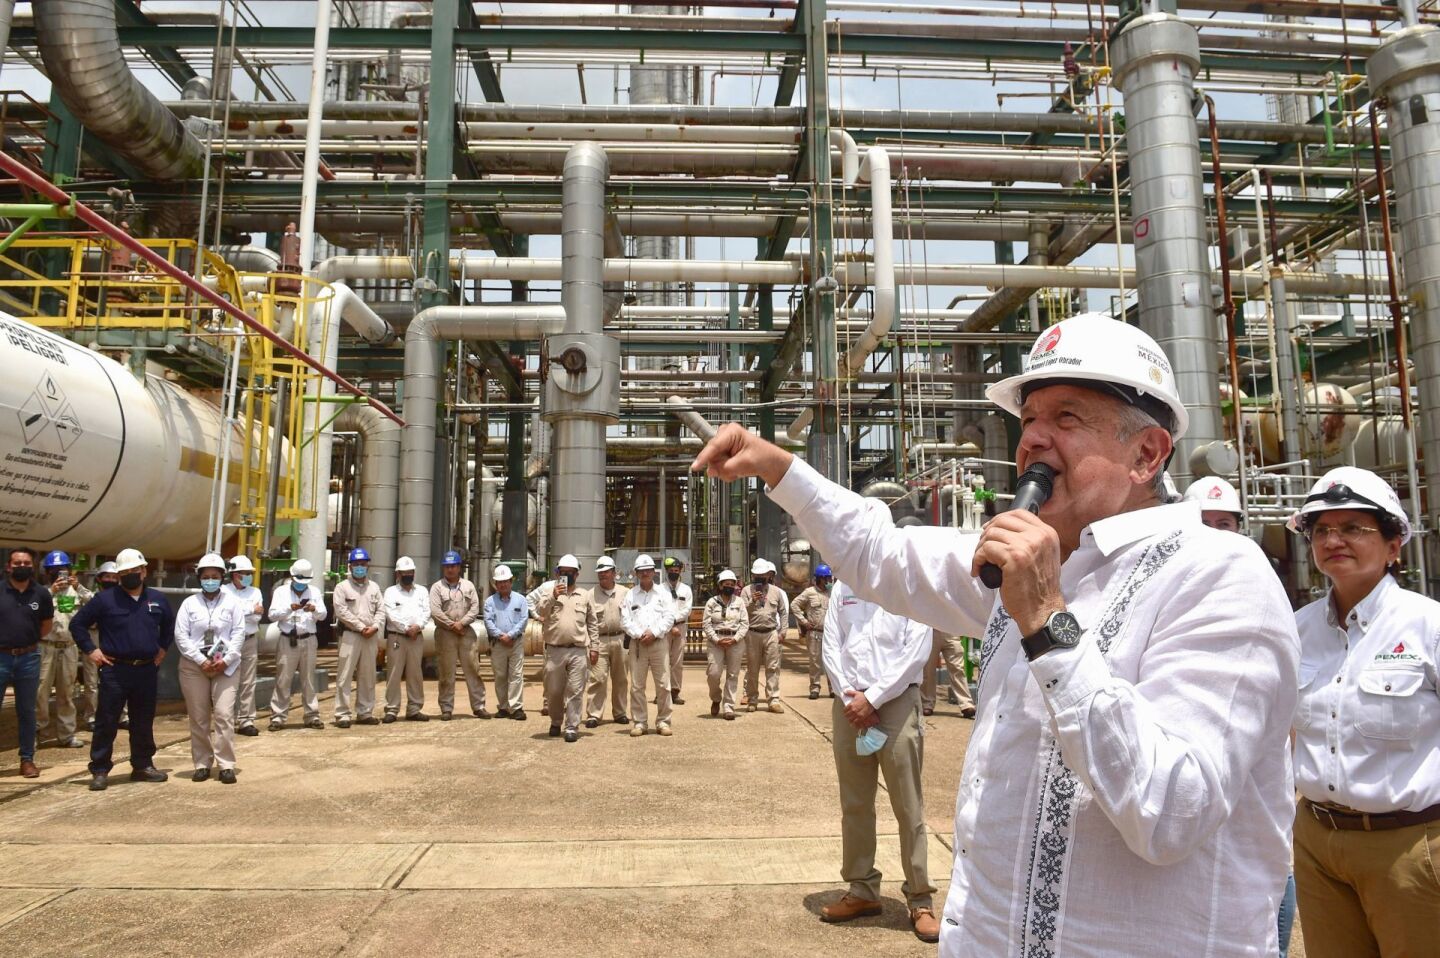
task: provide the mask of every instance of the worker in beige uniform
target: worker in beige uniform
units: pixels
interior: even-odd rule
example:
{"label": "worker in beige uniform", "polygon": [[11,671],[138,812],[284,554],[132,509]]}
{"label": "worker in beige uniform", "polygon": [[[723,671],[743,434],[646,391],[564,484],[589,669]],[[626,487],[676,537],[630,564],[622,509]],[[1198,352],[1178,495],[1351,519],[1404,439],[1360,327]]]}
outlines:
{"label": "worker in beige uniform", "polygon": [[544,690],[551,718],[550,737],[562,736],[567,743],[578,742],[578,728],[581,716],[585,680],[590,663],[597,659],[600,647],[596,609],[590,591],[575,587],[580,565],[574,556],[567,554],[558,561],[554,583],[536,604],[545,645]]}
{"label": "worker in beige uniform", "polygon": [[36,699],[37,741],[45,737],[51,726],[50,700],[52,688],[55,696],[54,721],[54,737],[59,747],[82,748],[86,744],[77,737],[77,714],[74,702],[74,689],[79,666],[78,648],[69,635],[69,623],[76,611],[90,599],[91,593],[80,586],[72,571],[71,559],[64,551],[55,550],[44,556],[43,564],[54,605],[54,624],[50,633],[40,640],[41,658],[40,681]]}
{"label": "worker in beige uniform", "polygon": [[707,646],[707,677],[709,685],[712,717],[720,715],[727,721],[734,721],[737,686],[743,652],[742,640],[749,630],[749,612],[746,603],[738,594],[738,579],[733,571],[726,569],[717,576],[719,594],[708,600],[704,608],[702,624]]}
{"label": "worker in beige uniform", "polygon": [[654,676],[657,692],[657,733],[662,736],[671,736],[672,701],[669,686],[669,634],[674,624],[675,607],[673,596],[655,583],[655,563],[649,555],[641,554],[632,567],[638,582],[627,594],[622,606],[622,625],[628,641],[631,674],[630,715],[633,722],[630,735],[634,737],[644,736],[648,730],[647,676]]}
{"label": "worker in beige uniform", "polygon": [[238,674],[235,714],[236,733],[250,737],[259,736],[259,731],[255,724],[257,716],[256,696],[255,692],[258,667],[258,629],[265,612],[264,596],[254,584],[254,567],[249,557],[242,554],[232,558],[229,564],[229,580],[223,590],[241,604],[245,620],[244,637]]}
{"label": "worker in beige uniform", "polygon": [[744,590],[742,597],[746,604],[749,615],[749,630],[746,635],[746,690],[747,710],[753,712],[758,709],[758,680],[761,667],[765,669],[768,706],[770,712],[779,713],[783,711],[779,697],[780,637],[788,612],[788,604],[782,590],[770,583],[768,578],[773,567],[764,559],[756,559],[752,566],[752,585]]}
{"label": "worker in beige uniform", "polygon": [[[81,669],[80,673],[81,679],[74,696],[77,715],[77,725],[82,722],[88,730],[93,731],[98,702],[99,677],[98,666],[87,656],[79,656]],[[118,586],[119,574],[115,561],[106,561],[99,566],[94,579],[95,593]],[[99,638],[98,629],[91,629],[92,643],[98,647]],[[127,728],[128,724],[122,711],[121,728]]]}
{"label": "worker in beige uniform", "polygon": [[937,659],[944,661],[948,674],[949,687],[961,709],[962,717],[973,719],[976,714],[976,709],[966,674],[966,647],[965,638],[935,631],[933,646],[927,661],[921,686],[921,697],[924,717],[933,715],[937,701],[938,671]]}
{"label": "worker in beige uniform", "polygon": [[689,585],[681,581],[685,563],[677,557],[671,556],[664,559],[662,564],[665,574],[665,586],[675,599],[676,617],[669,636],[670,652],[670,673],[672,705],[684,705],[681,693],[683,680],[684,656],[688,633],[690,612],[694,604],[693,593]]}
{"label": "worker in beige uniform", "polygon": [[438,655],[439,699],[442,721],[449,721],[452,716],[455,694],[455,671],[458,657],[465,679],[472,714],[481,719],[492,718],[486,707],[485,686],[478,673],[475,656],[476,635],[471,626],[481,617],[481,604],[478,592],[471,581],[461,576],[462,557],[458,551],[448,550],[442,560],[442,579],[431,587],[429,595],[431,617],[435,626],[434,635]]}
{"label": "worker in beige uniform", "polygon": [[401,556],[395,564],[396,582],[384,591],[384,607],[387,648],[387,679],[384,723],[392,723],[397,720],[401,702],[402,683],[405,691],[407,721],[429,721],[429,716],[424,713],[423,658],[424,645],[423,630],[430,618],[429,593],[423,586],[416,584],[416,565],[410,556]]}
{"label": "worker in beige uniform", "polygon": [[[363,725],[376,725],[381,721],[375,716],[377,660],[386,620],[381,587],[369,578],[370,553],[362,547],[356,547],[348,553],[349,576],[338,584],[332,594],[335,616],[341,627],[338,651],[339,661],[335,708],[335,724],[341,728],[350,728],[353,720]],[[355,684],[356,709],[352,710],[352,677]]]}
{"label": "worker in beige uniform", "polygon": [[[823,563],[816,566],[813,577],[813,585],[802,591],[791,606],[801,639],[807,646],[809,673],[809,699],[816,700],[820,697],[821,678],[824,673],[822,643],[825,614],[828,608],[833,575],[829,566]],[[830,698],[834,697],[833,687],[830,692]]]}
{"label": "worker in beige uniform", "polygon": [[617,724],[627,724],[629,720],[626,713],[629,682],[621,614],[625,593],[617,587],[615,562],[609,556],[601,556],[596,563],[597,586],[590,591],[597,613],[600,648],[590,667],[587,690],[588,704],[585,724],[587,728],[596,728],[602,720],[607,688],[610,695],[612,715]]}

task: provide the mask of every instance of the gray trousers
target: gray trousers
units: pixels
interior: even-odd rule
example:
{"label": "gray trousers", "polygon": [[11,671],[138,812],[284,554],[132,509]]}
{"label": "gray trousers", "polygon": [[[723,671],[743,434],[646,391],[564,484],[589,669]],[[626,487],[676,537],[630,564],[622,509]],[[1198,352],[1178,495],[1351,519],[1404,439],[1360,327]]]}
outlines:
{"label": "gray trousers", "polygon": [[638,639],[631,639],[629,654],[629,663],[631,676],[630,709],[629,715],[632,723],[644,727],[648,727],[648,701],[646,695],[647,676],[654,676],[658,701],[656,717],[657,725],[670,725],[672,713],[672,698],[669,686],[669,674],[670,656],[668,638],[660,637],[647,646]]}
{"label": "gray trousers", "polygon": [[258,666],[258,639],[256,633],[249,633],[245,637],[242,647],[242,658],[236,673],[238,680],[238,689],[236,698],[235,719],[238,727],[254,725],[257,716],[256,695],[255,691]]}
{"label": "gray trousers", "polygon": [[509,648],[499,639],[492,640],[490,654],[492,665],[495,675],[495,695],[498,708],[512,712],[523,710],[524,657],[523,638],[517,637]]}
{"label": "gray trousers", "polygon": [[207,769],[217,762],[221,769],[234,769],[236,762],[234,749],[235,703],[239,680],[238,672],[227,676],[223,672],[212,677],[205,674],[196,663],[182,656],[179,662],[179,678],[188,714],[192,764],[195,769]]}
{"label": "gray trousers", "polygon": [[276,649],[277,674],[271,700],[271,722],[285,723],[291,705],[292,685],[298,670],[304,718],[306,722],[319,718],[318,695],[314,679],[317,641],[314,635],[296,637],[296,646],[292,648],[290,642],[291,637],[281,633],[278,638]]}
{"label": "gray trousers", "polygon": [[582,710],[584,688],[589,666],[587,648],[579,646],[545,646],[544,690],[552,725],[562,725],[566,731],[578,728]]}
{"label": "gray trousers", "polygon": [[[376,702],[377,660],[380,637],[379,632],[367,637],[358,632],[346,630],[341,635],[338,648],[338,669],[335,708],[335,720],[372,717]],[[352,678],[355,684],[355,710],[352,710]]]}
{"label": "gray trousers", "polygon": [[587,719],[601,720],[608,688],[613,718],[625,716],[629,691],[629,678],[626,652],[623,646],[623,636],[601,636],[604,647],[595,663],[589,670]]}
{"label": "gray trousers", "polygon": [[736,701],[737,688],[744,650],[743,641],[737,641],[726,647],[713,643],[708,644],[707,653],[707,676],[711,701],[721,703],[722,714],[733,714]]}
{"label": "gray trousers", "polygon": [[781,658],[778,630],[762,631],[748,631],[745,638],[746,677],[745,688],[748,701],[752,704],[758,703],[758,679],[762,664],[766,673],[766,696],[769,703],[779,702],[780,666]]}
{"label": "gray trousers", "polygon": [[438,655],[438,698],[441,712],[447,714],[453,711],[455,698],[457,658],[463,672],[472,713],[486,708],[486,690],[477,670],[474,649],[476,642],[474,635],[468,628],[458,634],[437,625],[434,634]]}
{"label": "gray trousers", "polygon": [[385,713],[393,715],[398,715],[401,703],[401,691],[403,683],[406,701],[406,715],[419,714],[424,709],[423,664],[424,636],[418,635],[412,639],[402,634],[387,633],[387,653],[386,666],[388,674],[385,697]]}

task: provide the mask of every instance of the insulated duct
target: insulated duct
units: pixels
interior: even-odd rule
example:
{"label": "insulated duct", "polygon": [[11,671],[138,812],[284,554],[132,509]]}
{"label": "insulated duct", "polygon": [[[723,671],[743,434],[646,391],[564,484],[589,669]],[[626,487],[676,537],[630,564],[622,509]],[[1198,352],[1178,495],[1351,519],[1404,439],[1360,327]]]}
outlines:
{"label": "insulated duct", "polygon": [[396,550],[397,513],[401,427],[371,407],[356,403],[348,406],[335,420],[334,428],[342,432],[357,431],[362,439],[358,487],[354,492],[360,507],[356,545],[365,547],[371,555],[370,574],[378,582],[392,582]]}
{"label": "insulated duct", "polygon": [[[1115,81],[1125,96],[1132,202],[1132,227],[1140,327],[1157,341],[1172,365],[1179,394],[1189,413],[1189,430],[1180,443],[1175,462],[1188,465],[1190,449],[1224,438],[1218,398],[1219,369],[1217,360],[1219,332],[1212,295],[1200,154],[1193,113],[1195,72],[1201,66],[1196,28],[1169,14],[1153,13],[1134,19],[1111,44]],[[1188,474],[1174,477],[1183,485]]]}
{"label": "insulated duct", "polygon": [[37,44],[55,92],[85,128],[148,179],[164,181],[199,177],[205,166],[206,150],[175,115],[134,76],[127,65],[118,37],[114,0],[47,0],[33,4]]}

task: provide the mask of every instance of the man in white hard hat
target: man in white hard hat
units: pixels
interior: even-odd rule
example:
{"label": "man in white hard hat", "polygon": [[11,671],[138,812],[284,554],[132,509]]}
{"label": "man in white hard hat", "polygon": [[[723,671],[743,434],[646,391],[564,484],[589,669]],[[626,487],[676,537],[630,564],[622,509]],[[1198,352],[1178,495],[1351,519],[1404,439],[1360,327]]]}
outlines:
{"label": "man in white hard hat", "polygon": [[[975,955],[1133,955],[1153,952],[1160,934],[1167,954],[1237,958],[1276,951],[1275,916],[1287,873],[1294,792],[1284,755],[1297,699],[1299,647],[1290,602],[1253,541],[1204,527],[1192,506],[1161,504],[1161,470],[1189,422],[1168,357],[1136,326],[1086,315],[1051,326],[1034,342],[1026,371],[989,387],[987,397],[1022,422],[1017,469],[1043,462],[1054,471],[1053,492],[1037,514],[1015,509],[994,517],[980,534],[939,527],[898,528],[869,510],[866,499],[826,480],[792,455],[733,424],[722,427],[694,463],[724,481],[756,475],[856,595],[948,633],[981,636],[979,715],[961,773],[954,828],[954,869],[941,924],[941,958]],[[1004,576],[998,593],[985,587],[978,573],[989,563]]]}
{"label": "man in white hard hat", "polygon": [[337,728],[350,728],[353,724],[376,725],[381,721],[375,714],[377,682],[377,662],[385,627],[385,610],[381,587],[370,576],[371,555],[364,547],[354,547],[347,554],[348,575],[335,586],[331,596],[335,617],[340,629],[334,718]]}
{"label": "man in white hard hat", "polygon": [[1243,512],[1236,489],[1227,481],[1218,477],[1205,477],[1195,481],[1185,491],[1182,501],[1197,503],[1202,511],[1201,515],[1203,524],[1209,527],[1230,532],[1239,532]]}
{"label": "man in white hard hat", "polygon": [[235,717],[236,733],[248,736],[257,736],[259,731],[256,725],[257,713],[255,689],[258,665],[258,628],[265,611],[263,595],[255,585],[255,570],[249,556],[237,555],[229,563],[229,580],[223,589],[239,603],[244,612],[244,641],[238,675]]}
{"label": "man in white hard hat", "polygon": [[324,729],[324,724],[319,713],[318,693],[314,676],[317,644],[317,624],[326,617],[326,607],[320,590],[312,587],[313,569],[309,560],[297,559],[289,566],[289,580],[280,583],[274,590],[268,612],[270,619],[276,623],[280,634],[276,646],[276,678],[272,693],[270,731],[278,731],[285,726],[292,699],[292,687],[297,671],[299,675],[304,724],[311,729]]}
{"label": "man in white hard hat", "polygon": [[759,674],[763,664],[766,675],[766,694],[769,712],[779,713],[783,711],[779,693],[780,671],[780,639],[789,619],[789,604],[785,592],[770,582],[776,568],[764,558],[757,558],[751,568],[752,582],[742,593],[749,616],[749,629],[746,635],[746,667],[745,690],[748,712],[756,712],[759,700]]}
{"label": "man in white hard hat", "polygon": [[596,728],[602,720],[607,688],[610,695],[612,717],[617,724],[628,724],[627,703],[630,685],[621,614],[626,592],[616,586],[616,567],[613,559],[602,555],[596,562],[597,585],[590,591],[597,613],[600,649],[592,655],[588,683],[587,728]]}
{"label": "man in white hard hat", "polygon": [[402,556],[395,561],[395,582],[384,593],[387,645],[386,658],[387,680],[383,723],[396,722],[400,708],[402,683],[405,691],[407,721],[428,722],[429,716],[424,713],[423,658],[424,645],[423,630],[430,620],[429,593],[424,587],[416,584],[416,565],[410,556]]}
{"label": "man in white hard hat", "polygon": [[495,677],[495,693],[498,717],[524,721],[526,716],[522,705],[524,657],[524,633],[530,612],[526,597],[513,590],[513,572],[507,564],[496,565],[492,573],[493,593],[484,601],[483,618],[490,641],[490,655]]}
{"label": "man in white hard hat", "polygon": [[723,716],[726,721],[734,721],[737,684],[743,652],[742,640],[749,630],[749,610],[739,593],[738,578],[732,570],[725,569],[716,577],[719,594],[709,599],[704,608],[702,626],[707,644],[707,673],[711,702],[711,717]]}
{"label": "man in white hard hat", "polygon": [[671,735],[672,700],[669,685],[669,633],[675,621],[675,606],[671,593],[655,584],[655,563],[649,555],[641,554],[632,567],[638,583],[627,592],[622,609],[622,626],[629,641],[631,679],[630,714],[633,723],[631,737],[645,736],[648,730],[647,676],[653,676],[656,684],[657,704],[656,732],[663,736]]}
{"label": "man in white hard hat", "polygon": [[544,691],[551,720],[550,737],[563,737],[568,744],[578,741],[578,728],[582,712],[584,685],[591,656],[598,657],[600,646],[596,609],[590,591],[576,587],[580,567],[575,555],[565,554],[556,564],[554,585],[540,599],[537,609],[545,645]]}

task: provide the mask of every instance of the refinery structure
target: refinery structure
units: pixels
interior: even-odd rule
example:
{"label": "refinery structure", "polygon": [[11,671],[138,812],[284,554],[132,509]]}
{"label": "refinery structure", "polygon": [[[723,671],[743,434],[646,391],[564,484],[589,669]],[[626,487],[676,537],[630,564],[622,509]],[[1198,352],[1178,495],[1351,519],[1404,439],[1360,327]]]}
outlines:
{"label": "refinery structure", "polygon": [[0,541],[106,557],[135,546],[179,587],[200,553],[245,554],[278,570],[298,556],[339,574],[350,546],[366,546],[382,583],[402,554],[431,582],[445,550],[460,549],[477,578],[500,561],[531,572],[573,552],[588,578],[601,553],[684,554],[697,582],[765,555],[799,582],[817,558],[760,488],[693,477],[687,467],[714,425],[734,420],[793,449],[831,478],[886,501],[900,524],[977,525],[991,497],[1010,493],[1019,425],[983,399],[985,386],[1020,370],[1039,331],[1069,315],[1097,311],[1141,326],[1171,357],[1191,425],[1169,468],[1177,485],[1218,474],[1239,488],[1248,524],[1299,597],[1320,583],[1282,525],[1321,472],[1344,463],[1379,471],[1398,491],[1420,530],[1405,563],[1413,587],[1429,594],[1440,556],[1440,16],[1435,2],[1190,0],[1087,2],[724,0],[699,7],[566,3],[2,0],[0,248]]}

